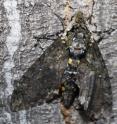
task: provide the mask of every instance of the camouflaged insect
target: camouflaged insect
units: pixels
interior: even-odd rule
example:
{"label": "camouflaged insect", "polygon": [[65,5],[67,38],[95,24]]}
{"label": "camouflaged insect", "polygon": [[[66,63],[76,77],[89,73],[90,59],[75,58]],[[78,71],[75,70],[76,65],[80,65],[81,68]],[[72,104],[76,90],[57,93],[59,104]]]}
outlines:
{"label": "camouflaged insect", "polygon": [[[97,114],[97,116],[99,112],[100,114],[102,109],[105,110],[109,109],[111,105],[111,98],[110,81],[108,77],[108,72],[105,65],[102,57],[100,51],[96,42],[91,43],[91,34],[86,25],[85,20],[82,13],[78,12],[75,17],[75,22],[71,29],[67,33],[67,39],[66,44],[62,44],[60,36],[53,44],[49,47],[47,49],[41,57],[36,60],[34,64],[30,67],[20,80],[16,81],[17,86],[16,86],[11,97],[11,107],[12,111],[16,111],[29,108],[34,106],[38,104],[39,105],[44,104],[42,103],[48,99],[51,103],[55,99],[60,98],[63,105],[67,108],[71,107],[74,104],[78,105],[80,102],[80,104],[89,117],[92,112]],[[54,90],[58,90],[59,88],[59,92],[52,95],[51,94]],[[75,97],[79,102],[74,103]],[[69,47],[67,42],[69,42]],[[68,50],[65,49],[68,48]],[[50,100],[49,97],[47,97],[50,96]]]}

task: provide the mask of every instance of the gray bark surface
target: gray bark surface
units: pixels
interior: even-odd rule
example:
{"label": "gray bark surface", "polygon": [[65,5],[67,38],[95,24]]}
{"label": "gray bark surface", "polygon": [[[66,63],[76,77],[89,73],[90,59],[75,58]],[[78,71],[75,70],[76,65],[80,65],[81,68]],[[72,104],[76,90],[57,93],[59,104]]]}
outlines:
{"label": "gray bark surface", "polygon": [[[60,104],[60,100],[58,99],[47,105],[44,101],[39,101],[42,94],[43,98],[51,90],[51,85],[56,89],[56,84],[60,77],[61,73],[59,73],[58,68],[62,70],[66,67],[67,59],[65,55],[62,59],[60,64],[59,61],[59,53],[63,54],[64,52],[61,45],[57,47],[60,44],[56,44],[54,40],[61,36],[64,31],[63,23],[65,18],[66,13],[65,9],[66,3],[70,0],[6,0],[1,0],[0,3],[0,73],[0,124],[65,124],[65,119],[61,111]],[[98,44],[101,54],[99,60],[94,62],[98,64],[103,59],[102,65],[96,67],[97,70],[102,68],[102,75],[107,77],[107,79],[101,79],[101,84],[99,79],[95,76],[94,71],[90,70],[85,64],[79,68],[85,73],[85,77],[81,79],[82,83],[86,81],[91,82],[89,93],[92,100],[90,104],[88,109],[101,114],[96,115],[98,119],[94,121],[90,121],[85,112],[80,111],[76,110],[74,106],[77,106],[77,98],[74,103],[74,104],[71,108],[70,113],[71,117],[70,120],[71,124],[117,124],[117,83],[116,85],[117,77],[117,37],[117,19],[116,15],[117,7],[117,0],[84,0],[80,1],[78,0],[74,0],[69,2],[72,4],[70,10],[72,14],[69,16],[73,16],[79,10],[83,12],[86,20],[88,29],[91,33],[91,38],[92,42],[96,42]],[[11,108],[11,98],[14,96],[14,105],[17,101],[16,96],[19,98],[18,104],[20,105],[20,99],[23,94],[14,95],[14,91],[21,86],[21,91],[25,90],[24,100],[21,108],[18,105],[17,111],[13,112]],[[44,82],[45,78],[48,77],[48,79],[51,83],[46,84],[47,82],[41,84],[37,81],[41,78],[38,75],[39,71],[41,76],[44,74],[42,82]],[[94,76],[97,79],[93,85]],[[104,99],[104,107],[102,107],[102,102]],[[87,95],[87,91],[85,92],[81,94]],[[45,87],[45,92],[41,92]],[[107,68],[106,73],[103,69]],[[41,72],[38,70],[40,69],[44,70]],[[95,92],[95,96],[91,94]],[[48,72],[48,65],[50,70]],[[68,20],[69,24],[70,22],[69,18]],[[25,76],[28,80],[25,80]],[[61,64],[61,67],[58,65]],[[40,61],[42,58],[42,62]],[[44,73],[47,71],[48,73]]]}

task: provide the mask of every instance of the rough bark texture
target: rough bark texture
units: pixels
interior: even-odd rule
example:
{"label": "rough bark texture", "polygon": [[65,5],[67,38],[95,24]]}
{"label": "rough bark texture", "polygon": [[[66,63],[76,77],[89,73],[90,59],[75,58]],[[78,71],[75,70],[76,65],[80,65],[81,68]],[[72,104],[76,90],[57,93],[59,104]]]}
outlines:
{"label": "rough bark texture", "polygon": [[[74,103],[74,104],[69,111],[71,116],[70,118],[70,124],[117,124],[117,91],[116,87],[117,75],[117,62],[116,64],[117,56],[116,54],[117,50],[117,43],[116,39],[117,31],[117,20],[116,16],[117,2],[116,0],[72,0],[24,0],[1,0],[0,3],[0,73],[0,124],[65,124],[65,119],[61,111],[61,107],[59,99],[49,104],[44,103],[44,100],[40,100],[40,95],[44,99],[49,91],[53,88],[55,89],[60,82],[59,80],[61,76],[63,70],[66,66],[67,57],[64,50],[64,46],[60,43],[56,42],[56,38],[59,42],[58,36],[61,37],[60,35],[64,32],[64,28],[69,24],[71,16],[72,16],[79,10],[83,12],[91,38],[90,40],[96,44],[89,49],[88,53],[93,52],[96,60],[88,60],[95,63],[93,65],[96,69],[97,74],[94,73],[95,69],[89,68],[86,63],[81,65],[79,68],[83,71],[84,77],[81,76],[81,83],[86,81],[90,83],[89,92],[91,99],[88,107],[88,112],[76,110],[74,106],[77,106],[77,98]],[[92,114],[97,113],[95,120],[91,120],[89,116],[86,115],[89,111],[91,115]],[[87,95],[87,90],[85,89],[82,95]],[[11,98],[12,100],[12,104],[14,103],[11,108]],[[99,44],[99,48],[98,50],[97,44]],[[64,24],[65,20],[68,22]],[[83,84],[82,89],[85,88]],[[68,7],[68,10],[64,9]],[[63,55],[62,57],[58,55]],[[100,75],[102,76],[100,80]],[[94,84],[91,82],[95,82]],[[67,6],[70,5],[71,7]]]}

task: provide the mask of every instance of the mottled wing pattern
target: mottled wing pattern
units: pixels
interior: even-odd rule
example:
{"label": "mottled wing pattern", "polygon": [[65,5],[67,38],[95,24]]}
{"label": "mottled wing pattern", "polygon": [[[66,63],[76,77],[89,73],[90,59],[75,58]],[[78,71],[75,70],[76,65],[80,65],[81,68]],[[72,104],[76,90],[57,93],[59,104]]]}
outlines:
{"label": "mottled wing pattern", "polygon": [[61,76],[63,72],[66,65],[67,57],[65,46],[59,41],[61,40],[56,40],[51,46],[47,48],[43,55],[41,55],[41,57],[35,61],[35,62],[27,71],[18,82],[17,80],[16,82],[18,85],[13,92],[11,99],[11,108],[13,111],[17,111],[21,109],[25,109],[38,104],[42,104],[45,100],[45,99],[49,92],[58,88],[58,86],[60,83]]}

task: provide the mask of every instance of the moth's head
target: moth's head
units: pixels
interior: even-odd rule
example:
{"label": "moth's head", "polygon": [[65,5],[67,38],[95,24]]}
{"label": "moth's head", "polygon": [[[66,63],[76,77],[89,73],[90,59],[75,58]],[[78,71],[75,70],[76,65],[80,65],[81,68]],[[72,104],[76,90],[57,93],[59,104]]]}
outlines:
{"label": "moth's head", "polygon": [[84,22],[83,19],[84,21],[84,17],[82,12],[80,11],[79,10],[76,14],[75,18],[75,22],[79,24],[80,23]]}

